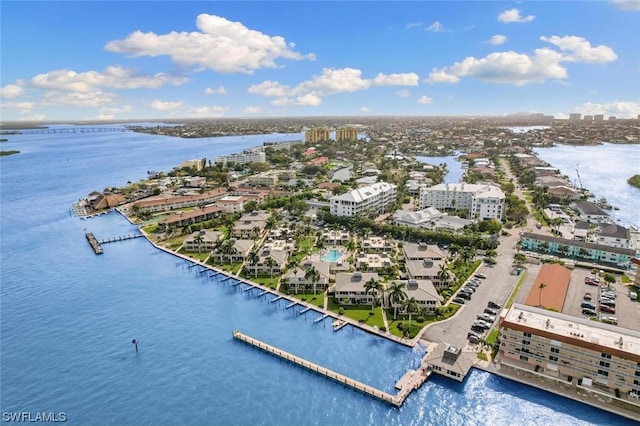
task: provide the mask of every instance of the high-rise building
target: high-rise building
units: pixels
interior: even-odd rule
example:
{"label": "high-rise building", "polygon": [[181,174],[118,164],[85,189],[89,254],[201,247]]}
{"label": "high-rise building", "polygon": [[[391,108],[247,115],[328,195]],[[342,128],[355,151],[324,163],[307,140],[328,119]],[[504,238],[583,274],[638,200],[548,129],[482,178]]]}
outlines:
{"label": "high-rise building", "polygon": [[311,143],[324,142],[329,141],[330,134],[328,129],[324,128],[314,128],[305,132],[305,143]]}
{"label": "high-rise building", "polygon": [[584,121],[593,121],[593,116],[591,115],[585,115],[583,118]]}
{"label": "high-rise building", "polygon": [[396,201],[397,195],[397,189],[396,185],[383,182],[378,182],[372,185],[356,189],[341,195],[337,195],[330,198],[330,211],[332,215],[349,217],[371,212],[376,213],[382,213],[385,209]]}
{"label": "high-rise building", "polygon": [[470,218],[481,220],[490,219],[503,219],[505,208],[505,194],[497,185],[490,184],[448,183],[444,183],[426,188],[420,188],[420,208],[423,209],[430,207],[434,207],[439,210],[450,209],[467,209],[469,213]]}
{"label": "high-rise building", "polygon": [[351,126],[341,127],[336,130],[336,142],[349,141],[357,141],[358,137],[358,132],[356,128]]}
{"label": "high-rise building", "polygon": [[581,120],[581,114],[579,113],[571,113],[569,117],[569,121],[572,122],[577,122]]}
{"label": "high-rise building", "polygon": [[602,114],[597,114],[595,115],[594,116],[594,121],[603,121],[604,119],[604,115]]}

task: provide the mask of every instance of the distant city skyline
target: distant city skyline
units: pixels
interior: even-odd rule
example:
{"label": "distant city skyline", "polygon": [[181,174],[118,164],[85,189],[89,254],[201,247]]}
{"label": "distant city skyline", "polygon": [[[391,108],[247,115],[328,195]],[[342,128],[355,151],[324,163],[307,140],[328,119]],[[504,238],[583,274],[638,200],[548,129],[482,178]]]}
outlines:
{"label": "distant city skyline", "polygon": [[636,119],[640,113],[640,0],[617,0],[586,2],[385,2],[381,1],[323,2],[151,2],[34,2],[2,1],[2,50],[0,82],[0,120],[48,121],[366,115],[423,115],[427,116],[502,115],[529,112],[568,118],[572,114]]}

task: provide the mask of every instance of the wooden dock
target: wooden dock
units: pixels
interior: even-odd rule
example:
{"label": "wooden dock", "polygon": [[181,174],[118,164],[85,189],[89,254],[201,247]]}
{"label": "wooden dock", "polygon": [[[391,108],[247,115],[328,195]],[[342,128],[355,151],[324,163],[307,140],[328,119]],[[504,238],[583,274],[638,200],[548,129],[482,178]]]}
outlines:
{"label": "wooden dock", "polygon": [[94,250],[95,254],[103,254],[103,249],[93,233],[90,232],[85,234],[88,241],[93,250]]}
{"label": "wooden dock", "polygon": [[430,372],[423,368],[416,372],[408,373],[404,376],[399,383],[401,387],[400,391],[395,396],[321,366],[297,356],[281,350],[273,346],[246,335],[238,331],[233,331],[233,337],[234,339],[248,344],[300,366],[308,370],[331,379],[396,407],[400,407],[412,391],[419,388],[429,377]]}

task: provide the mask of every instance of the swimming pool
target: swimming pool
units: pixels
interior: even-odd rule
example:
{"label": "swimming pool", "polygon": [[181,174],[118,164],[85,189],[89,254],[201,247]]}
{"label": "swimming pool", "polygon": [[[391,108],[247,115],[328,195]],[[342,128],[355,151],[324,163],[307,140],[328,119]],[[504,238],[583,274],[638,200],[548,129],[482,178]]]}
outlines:
{"label": "swimming pool", "polygon": [[322,261],[335,262],[339,260],[342,256],[342,254],[340,251],[335,249],[332,249],[329,251],[323,256],[321,258]]}

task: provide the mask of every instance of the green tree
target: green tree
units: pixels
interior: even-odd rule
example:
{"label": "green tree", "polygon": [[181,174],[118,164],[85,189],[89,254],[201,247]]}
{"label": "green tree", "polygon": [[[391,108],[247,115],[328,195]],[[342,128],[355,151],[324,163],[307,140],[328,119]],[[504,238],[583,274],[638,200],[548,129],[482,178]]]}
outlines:
{"label": "green tree", "polygon": [[318,283],[321,277],[321,276],[318,270],[313,266],[312,266],[306,270],[305,275],[305,279],[312,281],[314,294],[315,296],[317,288],[317,283]]}
{"label": "green tree", "polygon": [[541,297],[543,289],[547,287],[548,286],[544,283],[540,283],[539,287],[538,285],[539,293],[539,302],[538,307],[542,307],[541,301]]}
{"label": "green tree", "polygon": [[371,293],[373,297],[372,302],[372,312],[373,310],[378,297],[379,293],[381,293],[383,289],[383,286],[381,282],[372,277],[364,284],[365,294]]}
{"label": "green tree", "polygon": [[610,285],[616,282],[616,277],[611,273],[608,272],[603,275],[603,280],[607,283],[607,287],[610,287]]}
{"label": "green tree", "polygon": [[388,290],[389,300],[394,308],[394,320],[396,319],[397,313],[397,307],[402,304],[405,299],[407,299],[407,295],[404,289],[405,287],[405,283],[393,281],[390,286]]}

